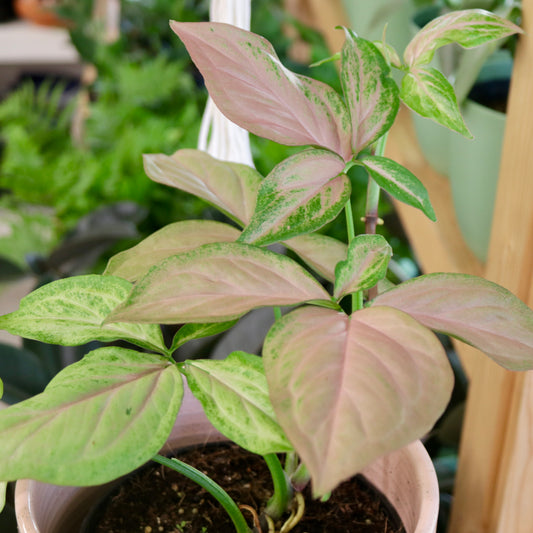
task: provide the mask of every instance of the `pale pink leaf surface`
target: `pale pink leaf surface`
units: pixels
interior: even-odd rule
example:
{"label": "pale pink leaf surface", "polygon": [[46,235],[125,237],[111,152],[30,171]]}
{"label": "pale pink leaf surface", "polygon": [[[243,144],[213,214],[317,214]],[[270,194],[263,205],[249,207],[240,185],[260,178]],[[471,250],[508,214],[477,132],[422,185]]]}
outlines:
{"label": "pale pink leaf surface", "polygon": [[184,191],[200,197],[213,205],[242,225],[247,224],[255,208],[256,196],[262,177],[255,169],[242,164],[223,161],[217,159],[202,151],[190,149],[176,151],[171,157],[164,154],[147,154],[143,155],[145,171],[152,180]]}
{"label": "pale pink leaf surface", "polygon": [[349,245],[347,259],[338,263],[335,269],[335,282],[334,297],[338,300],[344,296],[359,291],[369,289],[374,286],[385,277],[390,259],[392,255],[392,248],[381,235],[370,235],[362,234],[355,237]]}
{"label": "pale pink leaf surface", "polygon": [[283,242],[284,245],[294,252],[311,268],[325,279],[331,281],[335,281],[335,267],[338,262],[347,258],[347,245],[341,241],[325,235],[313,233],[313,234],[302,235]]}
{"label": "pale pink leaf surface", "polygon": [[352,150],[356,154],[373,142],[390,129],[398,111],[400,102],[398,88],[395,82],[389,75],[390,69],[381,53],[373,43],[357,37],[350,30],[346,30],[346,40],[342,49],[342,63],[341,78],[343,89],[352,121]]}
{"label": "pale pink leaf surface", "polygon": [[511,22],[498,16],[493,13],[479,9],[469,9],[450,12],[431,21],[415,36],[406,48],[404,54],[404,59],[409,68],[418,65],[428,64],[433,57],[435,50],[449,43],[457,43],[465,48],[471,48],[524,31]]}
{"label": "pale pink leaf surface", "polygon": [[205,244],[217,242],[231,242],[237,240],[241,232],[230,225],[218,222],[205,220],[188,220],[170,224],[152,234],[135,246],[110,258],[104,274],[111,274],[133,282],[144,276],[152,266],[173,255],[191,250]]}
{"label": "pale pink leaf surface", "polygon": [[331,310],[305,306],[285,316],[275,324],[266,337],[263,353],[264,365],[273,406],[280,424],[311,474],[314,494],[325,494],[380,456],[421,437],[430,429],[446,407],[453,385],[453,374],[441,344],[432,332],[404,313],[386,307],[363,309],[350,316]]}
{"label": "pale pink leaf surface", "polygon": [[524,370],[533,369],[533,311],[507,289],[481,278],[464,274],[442,274],[438,273],[421,276],[383,293],[373,300],[372,306],[389,306],[404,311],[429,328],[455,337],[480,349],[505,368],[512,370]]}
{"label": "pale pink leaf surface", "polygon": [[256,307],[292,305],[307,301],[318,300],[332,301],[329,295],[322,287],[305,269],[289,258],[257,247],[239,243],[208,244],[191,251],[168,258],[154,268],[135,286],[127,300],[110,315],[108,322],[126,321],[131,322],[172,324],[198,322],[219,322],[235,319]]}
{"label": "pale pink leaf surface", "polygon": [[350,142],[351,129],[348,111],[339,95],[326,84],[294,73],[283,66],[271,44],[261,36],[223,23],[183,23],[172,21],[171,27],[184,43],[191,57],[203,76],[210,95],[222,113],[235,123],[253,133],[286,145],[316,145],[328,148],[347,160],[351,158]]}
{"label": "pale pink leaf surface", "polygon": [[319,149],[307,149],[286,159],[276,166],[263,181],[258,192],[256,210],[249,224],[244,230],[239,240],[258,245],[265,245],[294,237],[300,234],[312,232],[334,219],[343,208],[350,195],[351,187],[348,177],[341,173],[344,168],[344,161],[338,156],[330,151]]}

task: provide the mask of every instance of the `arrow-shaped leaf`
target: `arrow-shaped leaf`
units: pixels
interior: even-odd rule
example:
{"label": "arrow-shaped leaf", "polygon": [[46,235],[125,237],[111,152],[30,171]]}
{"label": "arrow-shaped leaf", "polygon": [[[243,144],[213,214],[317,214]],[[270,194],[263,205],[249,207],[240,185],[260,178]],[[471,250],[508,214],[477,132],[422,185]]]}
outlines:
{"label": "arrow-shaped leaf", "polygon": [[395,81],[389,76],[390,69],[381,53],[374,44],[364,39],[356,37],[352,30],[345,30],[346,38],[342,51],[342,60],[341,79],[344,93],[352,121],[352,149],[354,154],[358,154],[361,150],[379,138],[390,129],[398,112],[400,101],[398,88]]}
{"label": "arrow-shaped leaf", "polygon": [[170,352],[173,352],[188,342],[193,340],[211,336],[224,332],[234,326],[238,322],[236,320],[225,322],[208,323],[198,324],[190,323],[182,326],[175,335]]}
{"label": "arrow-shaped leaf", "polygon": [[441,125],[459,133],[468,138],[473,138],[465,123],[460,111],[454,89],[441,72],[431,67],[423,68],[414,67],[403,77],[400,94],[402,99],[407,106],[425,118],[429,118]]}
{"label": "arrow-shaped leaf", "polygon": [[343,208],[350,195],[351,187],[348,177],[341,173],[344,168],[344,161],[333,152],[317,149],[309,149],[288,158],[276,166],[262,183],[258,193],[256,210],[249,224],[244,230],[239,240],[258,245],[265,245],[314,231],[334,219]]}
{"label": "arrow-shaped leaf", "polygon": [[262,37],[230,25],[218,23],[182,23],[171,21],[171,27],[184,43],[190,55],[203,76],[210,95],[222,113],[235,123],[253,133],[286,145],[317,145],[331,150],[347,161],[351,158],[350,142],[351,130],[349,115],[341,98],[332,88],[321,82],[293,73],[282,65],[272,45]]}
{"label": "arrow-shaped leaf", "polygon": [[329,295],[314,278],[294,261],[284,256],[250,245],[239,243],[218,243],[205,245],[192,251],[169,258],[155,267],[135,286],[128,299],[112,313],[108,320],[121,321],[162,323],[219,322],[232,320],[257,307],[292,305],[311,300],[331,300]]}
{"label": "arrow-shaped leaf", "polygon": [[372,301],[373,306],[385,305],[399,309],[409,314],[426,326],[437,331],[456,337],[480,349],[505,368],[512,370],[522,370],[533,369],[533,311],[507,289],[479,277],[462,274],[443,274],[439,273],[421,276],[400,285],[380,295]]}
{"label": "arrow-shaped leaf", "polygon": [[205,200],[241,225],[247,224],[250,219],[255,207],[257,191],[262,179],[261,175],[254,169],[243,164],[221,161],[212,157],[208,154],[198,150],[184,149],[178,151],[171,156],[160,154],[147,154],[143,155],[145,172],[154,181],[185,191]]}
{"label": "arrow-shaped leaf", "polygon": [[338,263],[335,269],[335,284],[334,297],[338,300],[348,294],[368,289],[376,285],[386,274],[389,261],[392,256],[392,249],[384,237],[380,235],[369,235],[363,234],[355,237],[349,245],[347,259]]}
{"label": "arrow-shaped leaf", "polygon": [[275,323],[265,340],[263,359],[272,402],[279,422],[310,472],[315,494],[328,493],[341,482],[358,472],[375,459],[420,437],[431,428],[446,406],[453,386],[453,375],[444,351],[435,335],[406,314],[391,308],[371,308],[358,311],[350,317],[342,313],[308,306],[296,310]]}
{"label": "arrow-shaped leaf", "polygon": [[132,282],[136,281],[146,274],[150,268],[166,258],[195,248],[204,244],[218,242],[231,242],[237,240],[241,232],[230,225],[218,222],[205,220],[189,220],[178,222],[168,225],[152,234],[135,246],[112,257],[108,263],[105,273],[121,277]]}
{"label": "arrow-shaped leaf", "polygon": [[133,286],[128,281],[114,276],[86,275],[58,280],[43,286],[21,299],[19,310],[0,317],[0,327],[15,335],[48,343],[70,346],[78,346],[94,340],[109,342],[121,339],[151,350],[162,352],[166,350],[159,325],[148,325],[117,323],[103,325],[104,321],[114,308],[126,299]]}
{"label": "arrow-shaped leaf", "polygon": [[267,382],[265,377],[261,357],[243,352],[234,352],[223,360],[205,360],[189,361],[181,368],[195,397],[199,399],[209,420],[222,433],[243,448],[261,455],[281,452],[292,451],[292,447],[277,421],[269,398]]}
{"label": "arrow-shaped leaf", "polygon": [[419,31],[406,48],[404,55],[405,63],[411,67],[427,64],[432,60],[435,50],[447,44],[456,43],[465,48],[473,48],[489,42],[523,32],[520,28],[511,22],[498,16],[491,12],[479,9],[469,9],[450,12],[431,21]]}
{"label": "arrow-shaped leaf", "polygon": [[115,347],[97,349],[82,360],[68,367],[55,377],[43,393],[0,412],[0,454],[3,458],[0,464],[0,479],[7,480],[30,478],[61,485],[93,485],[107,482],[131,471],[145,463],[161,448],[168,436],[175,421],[183,393],[182,379],[177,367],[164,358]]}
{"label": "arrow-shaped leaf", "polygon": [[424,185],[407,169],[398,163],[391,159],[379,156],[366,156],[361,161],[374,181],[382,188],[395,198],[407,204],[423,211],[431,220],[436,221],[436,216],[430,201],[428,193]]}
{"label": "arrow-shaped leaf", "polygon": [[347,257],[347,245],[336,239],[322,234],[313,233],[296,237],[282,243],[298,255],[308,265],[325,279],[329,281],[334,281],[335,277],[335,267],[337,263]]}

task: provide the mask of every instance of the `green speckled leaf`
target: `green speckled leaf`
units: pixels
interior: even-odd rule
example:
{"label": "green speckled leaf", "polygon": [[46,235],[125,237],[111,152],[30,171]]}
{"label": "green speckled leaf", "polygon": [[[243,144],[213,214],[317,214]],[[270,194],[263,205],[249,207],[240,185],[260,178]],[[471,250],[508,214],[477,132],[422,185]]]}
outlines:
{"label": "green speckled leaf", "polygon": [[349,245],[347,259],[338,263],[335,269],[335,284],[334,297],[340,299],[346,295],[354,292],[368,289],[376,285],[386,274],[389,261],[392,256],[392,249],[384,237],[380,235],[369,235],[363,234],[355,237]]}
{"label": "green speckled leaf", "polygon": [[408,107],[422,116],[430,119],[468,138],[473,138],[465,123],[460,111],[453,88],[441,72],[431,67],[425,68],[413,68],[402,78],[401,93],[401,98]]}
{"label": "green speckled leaf", "polygon": [[427,64],[432,60],[435,50],[450,43],[456,43],[465,48],[473,48],[492,41],[506,37],[516,33],[522,33],[521,29],[511,22],[498,16],[491,12],[479,9],[453,11],[439,17],[430,22],[419,31],[406,48],[404,54],[405,61],[410,67]]}
{"label": "green speckled leaf", "polygon": [[199,399],[209,420],[220,432],[243,448],[261,455],[290,451],[292,447],[277,421],[269,398],[267,382],[265,377],[261,357],[243,352],[233,352],[224,360],[205,360],[189,361],[181,368],[195,397]]}
{"label": "green speckled leaf", "polygon": [[154,233],[133,247],[112,257],[108,263],[105,273],[121,277],[132,282],[136,281],[145,275],[152,266],[169,257],[195,248],[207,243],[236,241],[241,232],[230,225],[218,222],[205,220],[188,220],[171,224]]}
{"label": "green speckled leaf", "polygon": [[317,145],[331,150],[347,161],[351,158],[350,142],[351,128],[348,111],[339,95],[329,86],[321,82],[293,73],[282,65],[272,45],[261,36],[227,24],[217,23],[183,23],[172,21],[171,27],[184,43],[188,51],[203,77],[210,95],[222,113],[234,122],[254,134],[288,145]]}
{"label": "green speckled leaf", "polygon": [[182,378],[176,366],[162,357],[109,346],[91,352],[80,362],[70,365],[55,377],[44,392],[32,398],[0,411],[0,457],[0,479],[7,480],[30,478],[59,485],[93,485],[107,482],[131,471],[143,464],[159,451],[169,435],[176,418],[183,393]]}
{"label": "green speckled leaf", "polygon": [[176,151],[171,157],[164,154],[145,154],[143,158],[145,171],[152,180],[187,192],[205,200],[239,224],[244,225],[249,221],[255,207],[257,190],[263,177],[254,169],[246,165],[219,160],[202,151],[190,149]]}
{"label": "green speckled leaf", "polygon": [[331,297],[309,273],[294,261],[289,258],[261,248],[241,243],[215,243],[172,257],[162,262],[137,283],[128,299],[114,311],[108,320],[175,324],[184,323],[224,322],[234,319],[257,307],[293,305],[312,300],[325,300],[331,303]]}
{"label": "green speckled leaf", "polygon": [[419,209],[429,218],[435,222],[436,216],[430,201],[428,192],[423,184],[407,169],[398,163],[391,159],[379,156],[366,156],[361,161],[374,181],[393,197],[411,206]]}
{"label": "green speckled leaf", "polygon": [[335,218],[343,208],[350,195],[351,187],[348,177],[342,173],[345,165],[343,160],[332,152],[319,149],[308,149],[288,158],[277,165],[262,183],[258,193],[256,210],[249,224],[240,236],[238,241],[263,245],[269,244],[314,231],[318,229]]}
{"label": "green speckled leaf", "polygon": [[78,346],[94,340],[109,342],[120,339],[127,340],[139,346],[161,352],[166,350],[159,325],[147,325],[116,323],[103,325],[104,319],[120,304],[125,301],[132,287],[130,282],[114,276],[86,275],[58,280],[43,286],[23,298],[17,311],[0,317],[0,327],[15,335],[48,343],[70,346]]}
{"label": "green speckled leaf", "polygon": [[352,30],[345,30],[346,38],[342,51],[342,63],[341,78],[343,89],[352,121],[352,149],[354,154],[358,154],[361,150],[375,141],[390,129],[398,112],[400,101],[398,88],[395,82],[389,75],[390,69],[381,53],[374,44],[364,39],[356,37]]}

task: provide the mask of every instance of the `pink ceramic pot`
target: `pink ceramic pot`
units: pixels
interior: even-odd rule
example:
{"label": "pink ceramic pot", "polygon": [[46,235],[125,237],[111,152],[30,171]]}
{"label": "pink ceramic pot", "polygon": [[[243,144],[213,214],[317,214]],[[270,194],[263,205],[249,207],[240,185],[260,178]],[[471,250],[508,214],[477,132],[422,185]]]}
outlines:
{"label": "pink ceramic pot", "polygon": [[[362,473],[372,484],[386,496],[399,515],[408,533],[435,533],[438,513],[439,492],[436,475],[431,461],[422,444],[418,441],[381,458],[365,469]],[[20,533],[79,533],[82,521],[88,511],[100,498],[103,491],[109,489],[109,485],[85,488],[61,487],[28,480],[17,482],[15,503]],[[225,440],[225,438],[213,428],[204,415],[199,402],[187,391],[174,428],[162,452],[166,452],[191,445]]]}

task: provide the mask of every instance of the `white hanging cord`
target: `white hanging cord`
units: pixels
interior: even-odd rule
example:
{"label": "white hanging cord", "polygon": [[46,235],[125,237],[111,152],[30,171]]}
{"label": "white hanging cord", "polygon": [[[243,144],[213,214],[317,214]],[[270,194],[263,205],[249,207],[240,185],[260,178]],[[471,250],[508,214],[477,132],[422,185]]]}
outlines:
{"label": "white hanging cord", "polygon": [[[228,161],[242,163],[253,166],[248,132],[232,122],[223,115],[209,96],[203,116],[199,135],[198,148],[207,152],[214,157]],[[210,11],[210,20],[216,22],[223,22],[232,24],[246,30],[250,30],[251,8],[251,0],[211,0]]]}

